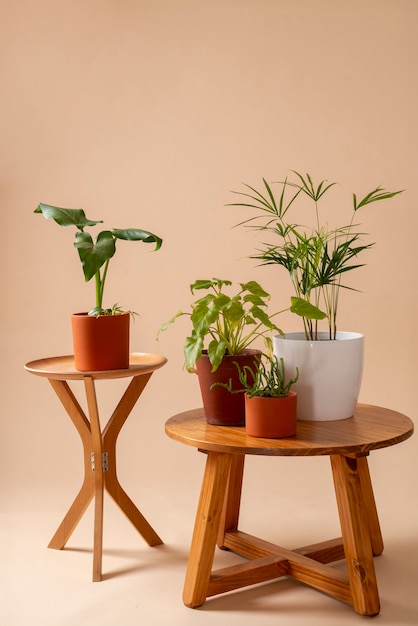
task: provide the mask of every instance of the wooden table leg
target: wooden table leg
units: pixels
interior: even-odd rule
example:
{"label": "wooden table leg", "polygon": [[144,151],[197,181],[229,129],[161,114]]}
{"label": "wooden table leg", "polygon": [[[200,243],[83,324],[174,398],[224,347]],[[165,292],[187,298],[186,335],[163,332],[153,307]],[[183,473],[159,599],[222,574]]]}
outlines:
{"label": "wooden table leg", "polygon": [[183,595],[184,605],[193,608],[200,606],[206,599],[214,556],[225,496],[230,473],[232,455],[213,452],[208,452],[205,470],[197,512],[185,581]]}
{"label": "wooden table leg", "polygon": [[344,546],[347,567],[354,610],[359,614],[371,616],[379,614],[380,604],[374,566],[370,528],[375,529],[376,521],[373,514],[371,520],[367,517],[370,513],[370,506],[366,506],[364,496],[368,489],[364,462],[366,458],[362,457],[359,464],[359,459],[346,457],[338,455],[330,455]]}
{"label": "wooden table leg", "polygon": [[116,470],[116,442],[121,429],[149,380],[153,372],[139,377],[133,378],[126,390],[103,432],[103,450],[108,454],[108,469],[104,476],[105,488],[123,512],[150,546],[160,545],[164,543],[158,535],[122,488],[118,480]]}
{"label": "wooden table leg", "polygon": [[84,452],[84,479],[81,489],[47,547],[58,549],[63,549],[94,496],[94,537],[93,560],[93,581],[100,581],[102,576],[103,515],[104,505],[104,488],[151,547],[164,543],[123,489],[118,480],[116,470],[116,444],[119,433],[149,380],[153,372],[133,377],[102,433],[100,423],[94,379],[90,376],[85,376],[84,381],[89,417],[88,419],[66,381],[48,379],[78,432],[82,441]]}
{"label": "wooden table leg", "polygon": [[363,494],[363,499],[370,536],[373,555],[378,556],[383,552],[384,546],[380,526],[370,475],[367,459],[367,455],[357,459],[359,475],[360,477]]}
{"label": "wooden table leg", "polygon": [[92,477],[87,478],[87,475],[79,492],[48,545],[48,548],[60,550],[64,548],[69,538],[75,529],[90,503],[94,495],[94,489]]}
{"label": "wooden table leg", "polygon": [[50,383],[72,421],[80,436],[83,445],[84,455],[84,480],[81,488],[74,501],[48,545],[49,548],[58,549],[63,549],[94,496],[94,477],[91,470],[91,455],[92,449],[90,424],[88,420],[66,381],[49,379]]}
{"label": "wooden table leg", "polygon": [[241,500],[243,476],[244,469],[245,455],[237,454],[233,454],[231,461],[231,466],[221,519],[219,529],[217,543],[220,548],[224,549],[225,532],[233,532],[238,530],[239,516]]}
{"label": "wooden table leg", "polygon": [[93,582],[101,581],[102,569],[103,521],[104,489],[104,482],[102,438],[95,387],[93,378],[86,376],[84,380],[88,408],[90,420],[93,447],[94,461],[94,537],[93,560]]}

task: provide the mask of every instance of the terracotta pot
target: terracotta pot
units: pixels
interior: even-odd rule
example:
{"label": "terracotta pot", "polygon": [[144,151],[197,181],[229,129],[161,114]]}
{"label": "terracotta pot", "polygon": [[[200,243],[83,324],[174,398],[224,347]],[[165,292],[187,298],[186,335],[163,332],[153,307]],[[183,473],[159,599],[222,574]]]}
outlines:
{"label": "terracotta pot", "polygon": [[280,398],[262,397],[250,397],[245,393],[246,429],[247,434],[259,438],[284,438],[296,435],[297,415],[297,396],[296,392],[290,391],[288,396]]}
{"label": "terracotta pot", "polygon": [[211,372],[212,366],[205,350],[196,363],[196,366],[206,419],[209,424],[225,426],[245,426],[245,407],[244,392],[232,394],[224,387],[216,386],[211,389],[212,383],[219,382],[228,384],[231,379],[233,390],[244,389],[239,380],[238,370],[234,362],[238,362],[241,369],[246,365],[255,370],[257,366],[256,355],[260,354],[260,351],[247,349],[241,355],[229,356],[224,356],[220,365],[215,372]]}
{"label": "terracotta pot", "polygon": [[299,370],[299,379],[292,388],[298,393],[298,419],[312,421],[332,421],[350,418],[354,413],[360,389],[363,368],[364,336],[358,333],[344,332],[337,332],[337,340],[329,340],[327,332],[320,332],[316,341],[306,340],[303,332],[288,333],[283,337],[278,335],[273,338],[274,352],[278,358],[283,357],[287,372],[294,372],[297,366]]}
{"label": "terracotta pot", "polygon": [[129,341],[130,313],[110,316],[90,316],[86,313],[72,314],[71,320],[72,326],[75,366],[78,371],[96,371],[126,369],[129,367]]}

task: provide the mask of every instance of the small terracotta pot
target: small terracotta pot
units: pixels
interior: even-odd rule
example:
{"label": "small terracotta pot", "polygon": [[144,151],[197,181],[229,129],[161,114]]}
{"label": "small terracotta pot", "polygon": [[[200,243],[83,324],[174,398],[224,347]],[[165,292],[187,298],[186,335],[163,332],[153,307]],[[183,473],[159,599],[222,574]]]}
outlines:
{"label": "small terracotta pot", "polygon": [[72,314],[71,320],[72,326],[75,366],[78,371],[97,371],[127,369],[129,365],[129,346],[130,314],[126,313],[110,316],[90,316],[86,313]]}
{"label": "small terracotta pot", "polygon": [[246,429],[247,434],[259,438],[284,438],[296,435],[297,415],[297,396],[296,392],[290,391],[288,396],[280,398],[262,397],[254,397],[250,398],[245,393]]}
{"label": "small terracotta pot", "polygon": [[257,361],[255,357],[260,354],[260,351],[247,349],[240,355],[224,356],[220,365],[215,372],[211,372],[212,366],[205,350],[196,363],[197,371],[206,419],[209,424],[225,426],[245,426],[245,411],[244,392],[232,394],[224,387],[217,386],[210,388],[216,382],[228,383],[232,379],[232,390],[243,389],[235,362],[239,363],[241,369],[246,365],[255,370],[257,369]]}

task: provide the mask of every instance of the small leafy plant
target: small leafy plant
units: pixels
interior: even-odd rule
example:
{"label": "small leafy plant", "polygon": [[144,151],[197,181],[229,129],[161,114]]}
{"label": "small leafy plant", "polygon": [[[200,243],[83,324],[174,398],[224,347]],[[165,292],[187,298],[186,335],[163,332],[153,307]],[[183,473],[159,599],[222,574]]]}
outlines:
{"label": "small leafy plant", "polygon": [[281,312],[268,316],[267,305],[270,295],[255,281],[240,283],[237,293],[231,296],[224,293],[224,288],[232,286],[232,281],[215,278],[211,279],[199,280],[190,285],[191,294],[201,290],[210,291],[206,295],[196,300],[192,306],[191,312],[180,311],[160,327],[159,332],[165,330],[180,317],[188,316],[192,324],[192,333],[186,340],[184,346],[185,364],[187,371],[193,371],[196,361],[201,355],[207,339],[209,340],[207,348],[209,359],[212,365],[212,372],[216,371],[222,361],[224,355],[238,355],[254,341],[259,337],[263,337],[266,346],[271,347],[271,338],[266,336],[268,332],[273,331],[284,334],[271,319]]}
{"label": "small leafy plant", "polygon": [[232,380],[228,384],[216,383],[212,386],[221,386],[226,388],[232,393],[246,392],[250,398],[255,397],[270,397],[275,398],[288,396],[291,388],[297,381],[299,377],[299,371],[296,367],[296,372],[293,378],[286,380],[284,360],[281,356],[279,360],[276,355],[262,353],[256,356],[257,367],[255,370],[250,366],[246,365],[241,368],[238,362],[234,362],[238,370],[239,378],[243,388],[239,390],[232,390]]}
{"label": "small leafy plant", "polygon": [[[392,198],[403,191],[388,192],[381,187],[375,188],[360,201],[354,193],[352,199],[353,204],[351,218],[345,225],[333,228],[321,223],[319,211],[319,202],[336,184],[324,180],[316,185],[309,174],[303,175],[295,171],[296,180],[279,182],[280,190],[276,198],[272,186],[263,177],[263,187],[261,191],[245,183],[246,191],[233,193],[240,195],[244,200],[228,205],[255,209],[259,214],[238,224],[257,229],[279,243],[263,242],[262,247],[252,258],[260,260],[262,265],[269,264],[276,264],[285,268],[290,276],[295,292],[290,310],[302,315],[306,338],[312,340],[317,339],[318,323],[321,319],[327,319],[329,339],[336,339],[339,296],[341,288],[356,290],[342,283],[343,275],[365,265],[358,262],[359,255],[373,246],[373,242],[367,244],[360,242],[363,235],[354,221],[359,209],[372,203]],[[309,230],[288,220],[288,214],[299,197],[307,197],[312,201],[314,208],[314,224]],[[308,303],[311,316],[305,316],[303,310]],[[316,308],[316,315],[313,312],[312,306]]]}
{"label": "small leafy plant", "polygon": [[116,304],[111,308],[103,308],[103,295],[110,259],[115,255],[117,239],[155,243],[155,251],[162,246],[162,239],[150,232],[140,229],[119,229],[105,230],[99,233],[95,242],[90,233],[84,230],[88,227],[92,227],[104,222],[102,220],[96,221],[88,219],[83,209],[66,209],[40,203],[34,212],[43,214],[46,219],[51,218],[59,225],[64,227],[73,226],[77,229],[74,244],[78,251],[86,283],[95,277],[95,307],[89,311],[89,315],[94,316],[119,314],[125,312]]}

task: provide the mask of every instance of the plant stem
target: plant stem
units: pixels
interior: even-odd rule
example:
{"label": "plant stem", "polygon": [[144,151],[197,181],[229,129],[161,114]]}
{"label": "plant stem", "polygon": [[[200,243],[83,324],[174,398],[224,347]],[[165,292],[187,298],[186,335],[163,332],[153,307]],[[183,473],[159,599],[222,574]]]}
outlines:
{"label": "plant stem", "polygon": [[101,284],[100,271],[97,271],[95,275],[95,284],[96,304],[96,308],[101,310],[102,306],[102,293]]}
{"label": "plant stem", "polygon": [[106,277],[110,260],[109,258],[105,263],[103,269],[103,273],[101,277],[99,269],[95,275],[96,297],[96,307],[101,310],[103,307],[103,294]]}

